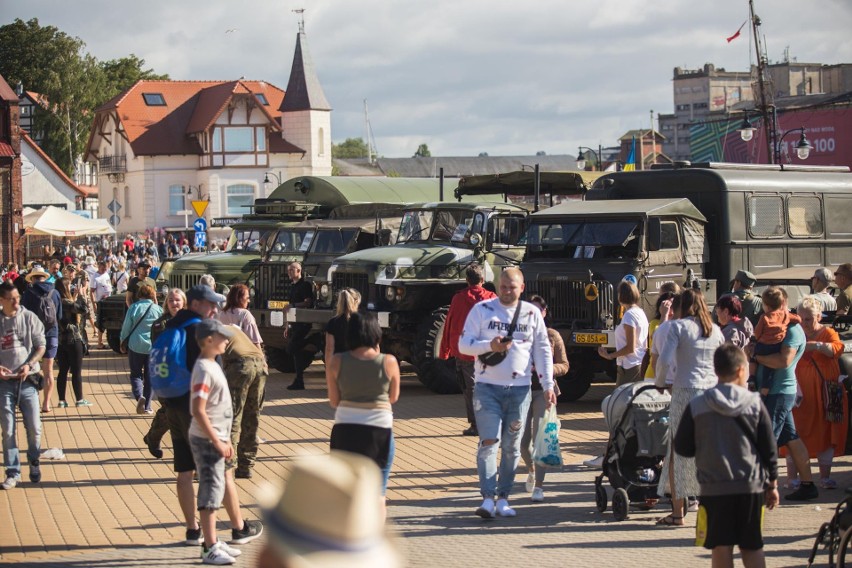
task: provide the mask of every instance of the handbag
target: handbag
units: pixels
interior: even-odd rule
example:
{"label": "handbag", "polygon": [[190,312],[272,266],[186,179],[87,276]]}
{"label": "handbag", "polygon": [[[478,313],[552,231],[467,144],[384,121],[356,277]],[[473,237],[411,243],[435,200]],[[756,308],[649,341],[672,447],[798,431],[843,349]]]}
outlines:
{"label": "handbag", "polygon": [[822,381],[823,389],[823,401],[825,417],[828,422],[839,423],[843,421],[843,413],[844,409],[843,400],[843,385],[838,381],[826,380],[815,361],[810,359],[814,366]]}
{"label": "handbag", "polygon": [[151,309],[154,304],[152,302],[147,309],[143,315],[136,323],[131,330],[126,339],[122,340],[120,346],[120,350],[122,354],[128,353],[129,345],[129,339],[133,334],[138,327],[141,322],[144,321]]}
{"label": "handbag", "polygon": [[[503,351],[501,352],[487,352],[478,356],[478,360],[485,366],[495,366],[501,363],[508,356],[508,351]],[[522,302],[519,301],[514,315],[509,327],[508,334],[505,338],[510,341],[517,326],[517,322],[522,308]]]}
{"label": "handbag", "polygon": [[533,451],[533,459],[536,467],[551,468],[562,468],[563,462],[559,441],[560,422],[557,414],[555,405],[552,405],[546,409],[536,434]]}

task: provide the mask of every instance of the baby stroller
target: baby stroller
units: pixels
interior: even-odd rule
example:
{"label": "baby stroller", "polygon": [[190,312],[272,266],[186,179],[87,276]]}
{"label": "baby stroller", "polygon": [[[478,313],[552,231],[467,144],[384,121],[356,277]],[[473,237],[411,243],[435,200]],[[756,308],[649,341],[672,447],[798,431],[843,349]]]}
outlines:
{"label": "baby stroller", "polygon": [[609,432],[609,437],[602,465],[602,473],[595,478],[595,501],[599,512],[606,512],[608,500],[606,489],[603,485],[603,479],[607,477],[614,491],[612,499],[612,508],[616,521],[627,519],[631,503],[640,503],[646,508],[650,508],[657,500],[657,487],[661,473],[663,460],[668,452],[670,395],[666,392],[660,393],[652,383],[646,381],[622,385],[603,401],[602,408]]}
{"label": "baby stroller", "polygon": [[[822,524],[815,539],[808,561],[807,566],[812,567],[820,548],[824,548],[828,553],[828,566],[840,568],[847,566],[852,566],[852,558],[847,561],[847,552],[852,557],[852,553],[849,549],[852,538],[852,488],[846,488],[847,496],[842,499],[835,508],[835,512],[831,520]],[[835,564],[835,556],[837,561]]]}

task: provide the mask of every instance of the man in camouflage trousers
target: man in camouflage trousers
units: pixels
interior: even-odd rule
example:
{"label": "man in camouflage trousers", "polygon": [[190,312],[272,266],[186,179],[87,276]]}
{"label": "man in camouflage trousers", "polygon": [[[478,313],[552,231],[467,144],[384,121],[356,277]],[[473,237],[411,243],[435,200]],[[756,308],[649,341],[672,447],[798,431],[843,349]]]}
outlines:
{"label": "man in camouflage trousers", "polygon": [[235,457],[230,460],[229,467],[233,467],[236,459],[235,478],[250,479],[257,455],[258,445],[257,441],[259,418],[264,398],[265,385],[268,375],[268,368],[263,351],[241,330],[235,326],[229,326],[236,334],[230,341],[222,358],[223,369],[229,386],[234,407],[231,433],[232,445],[236,450]]}

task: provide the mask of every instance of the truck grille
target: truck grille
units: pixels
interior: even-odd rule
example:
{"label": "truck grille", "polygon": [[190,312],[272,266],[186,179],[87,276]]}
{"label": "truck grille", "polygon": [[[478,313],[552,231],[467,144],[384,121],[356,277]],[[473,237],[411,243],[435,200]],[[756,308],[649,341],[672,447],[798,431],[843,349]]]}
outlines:
{"label": "truck grille", "polygon": [[369,280],[367,274],[359,273],[349,273],[336,271],[333,275],[332,280],[332,293],[335,294],[344,288],[349,287],[356,289],[360,292],[362,299],[362,305],[366,305],[367,301],[370,297],[369,292]]}
{"label": "truck grille", "polygon": [[202,274],[192,274],[184,273],[176,274],[172,273],[169,278],[169,288],[178,288],[186,291],[199,283]]}
{"label": "truck grille", "polygon": [[289,299],[291,285],[291,281],[287,272],[287,266],[284,264],[263,264],[258,269],[255,278],[255,307],[258,309],[266,309],[268,300],[285,301]]}
{"label": "truck grille", "polygon": [[541,277],[531,286],[526,289],[526,297],[536,294],[541,295],[546,301],[548,305],[548,314],[553,323],[561,326],[567,324],[574,328],[594,328],[607,327],[607,322],[602,321],[601,314],[605,313],[617,321],[617,315],[614,311],[614,292],[613,285],[606,281],[593,281],[598,289],[598,298],[592,302],[585,298],[585,287],[591,282],[585,281],[573,281],[555,277]]}

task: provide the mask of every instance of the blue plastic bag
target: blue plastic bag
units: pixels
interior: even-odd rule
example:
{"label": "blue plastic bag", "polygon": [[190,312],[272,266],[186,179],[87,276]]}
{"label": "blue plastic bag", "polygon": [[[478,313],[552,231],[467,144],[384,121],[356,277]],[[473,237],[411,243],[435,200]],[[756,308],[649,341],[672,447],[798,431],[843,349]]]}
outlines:
{"label": "blue plastic bag", "polygon": [[563,462],[559,441],[560,422],[557,414],[555,405],[551,405],[545,412],[538,429],[534,443],[533,452],[533,459],[536,467],[551,468],[562,468]]}

